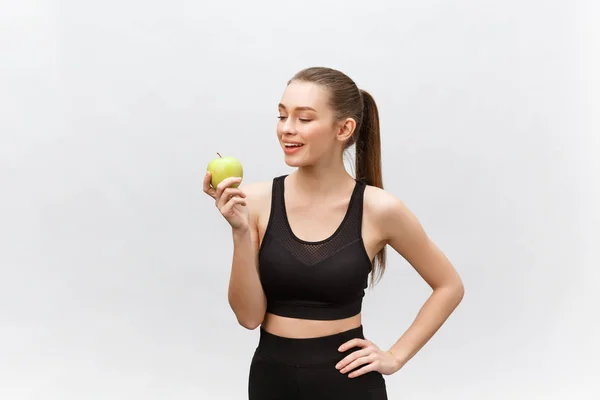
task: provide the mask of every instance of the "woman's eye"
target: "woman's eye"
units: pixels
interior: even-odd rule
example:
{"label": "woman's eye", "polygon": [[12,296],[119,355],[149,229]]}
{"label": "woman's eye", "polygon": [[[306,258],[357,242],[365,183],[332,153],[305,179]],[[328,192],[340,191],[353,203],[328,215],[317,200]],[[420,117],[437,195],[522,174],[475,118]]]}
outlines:
{"label": "woman's eye", "polygon": [[[309,122],[313,120],[310,119],[302,118],[298,118],[299,121],[304,122]],[[277,118],[280,120],[284,120],[288,118],[287,116],[278,116]]]}

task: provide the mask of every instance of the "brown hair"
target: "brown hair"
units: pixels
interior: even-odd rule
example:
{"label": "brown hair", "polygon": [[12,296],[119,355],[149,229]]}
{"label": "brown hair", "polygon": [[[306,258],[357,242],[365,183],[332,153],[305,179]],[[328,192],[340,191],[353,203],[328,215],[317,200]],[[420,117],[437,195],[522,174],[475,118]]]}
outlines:
{"label": "brown hair", "polygon": [[[311,67],[300,71],[289,81],[288,85],[294,81],[309,82],[317,84],[328,90],[329,94],[329,103],[338,119],[353,118],[356,122],[356,128],[351,137],[346,144],[346,149],[354,144],[356,157],[355,162],[356,179],[362,180],[369,184],[383,189],[381,159],[380,129],[378,108],[372,96],[366,91],[358,88],[354,81],[342,72],[334,69],[323,67]],[[371,277],[372,285],[381,278],[386,266],[386,251],[385,247],[375,256],[375,268]]]}

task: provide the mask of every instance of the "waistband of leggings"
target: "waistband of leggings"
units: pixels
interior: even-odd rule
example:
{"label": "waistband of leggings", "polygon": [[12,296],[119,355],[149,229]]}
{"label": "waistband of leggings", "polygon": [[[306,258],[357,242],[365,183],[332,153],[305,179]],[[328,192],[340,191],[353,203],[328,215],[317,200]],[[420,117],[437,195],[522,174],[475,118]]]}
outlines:
{"label": "waistband of leggings", "polygon": [[344,352],[338,351],[339,346],[348,341],[355,338],[364,339],[363,325],[358,326],[358,327],[335,334],[325,336],[308,338],[291,338],[279,336],[265,331],[261,326],[259,342],[256,352],[266,357],[286,364],[299,366],[303,365],[320,364],[340,360],[348,354],[356,350],[356,348],[350,349]]}

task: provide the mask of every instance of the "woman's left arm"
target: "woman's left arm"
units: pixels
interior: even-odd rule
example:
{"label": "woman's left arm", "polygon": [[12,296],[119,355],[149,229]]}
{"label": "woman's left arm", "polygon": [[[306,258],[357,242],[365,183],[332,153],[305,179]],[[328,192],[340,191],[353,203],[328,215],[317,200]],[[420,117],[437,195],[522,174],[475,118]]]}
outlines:
{"label": "woman's left arm", "polygon": [[348,376],[352,378],[373,370],[377,370],[384,374],[391,374],[402,368],[435,334],[462,300],[464,293],[464,288],[461,278],[449,260],[427,235],[418,219],[406,206],[403,202],[391,194],[380,189],[376,189],[371,203],[370,212],[379,228],[384,242],[400,254],[417,272],[434,291],[421,308],[413,322],[405,332],[388,351],[382,351],[374,344],[368,340],[353,339],[343,344],[339,350],[344,351],[355,346],[361,346],[364,350],[351,354],[337,365],[343,374],[363,364],[369,363],[358,370],[352,371]]}
{"label": "woman's left arm", "polygon": [[383,231],[386,242],[408,262],[433,290],[432,294],[422,306],[412,324],[393,346],[388,350],[398,360],[398,369],[406,364],[433,336],[463,299],[464,287],[461,278],[449,260],[427,235],[417,217],[408,209],[404,203],[389,193],[380,191],[379,216],[380,226]]}

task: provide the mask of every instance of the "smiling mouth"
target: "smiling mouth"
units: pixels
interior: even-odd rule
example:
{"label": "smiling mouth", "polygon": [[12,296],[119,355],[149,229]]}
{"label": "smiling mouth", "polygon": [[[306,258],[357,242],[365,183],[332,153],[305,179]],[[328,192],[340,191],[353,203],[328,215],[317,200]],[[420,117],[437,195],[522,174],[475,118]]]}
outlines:
{"label": "smiling mouth", "polygon": [[287,148],[294,148],[303,146],[303,144],[296,144],[284,143],[284,146]]}

